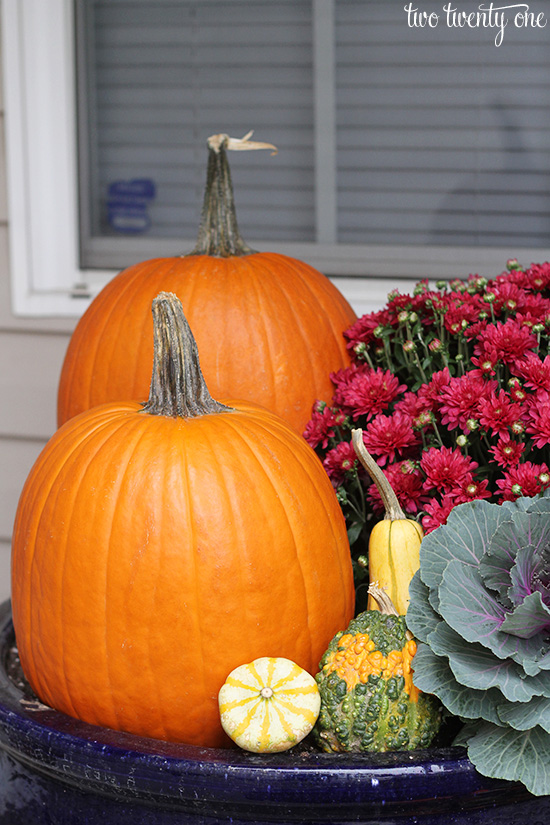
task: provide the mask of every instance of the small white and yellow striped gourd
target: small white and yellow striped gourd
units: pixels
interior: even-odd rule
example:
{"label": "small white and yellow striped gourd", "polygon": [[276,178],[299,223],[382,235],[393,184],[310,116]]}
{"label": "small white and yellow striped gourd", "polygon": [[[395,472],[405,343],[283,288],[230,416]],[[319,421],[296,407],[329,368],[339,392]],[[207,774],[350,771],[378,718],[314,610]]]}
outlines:
{"label": "small white and yellow striped gourd", "polygon": [[278,752],[286,750],[297,744],[312,730],[320,711],[320,695],[315,679],[304,669],[286,658],[263,657],[236,668],[230,673],[219,693],[219,703],[221,723],[225,731],[238,746],[246,750],[258,753]]}

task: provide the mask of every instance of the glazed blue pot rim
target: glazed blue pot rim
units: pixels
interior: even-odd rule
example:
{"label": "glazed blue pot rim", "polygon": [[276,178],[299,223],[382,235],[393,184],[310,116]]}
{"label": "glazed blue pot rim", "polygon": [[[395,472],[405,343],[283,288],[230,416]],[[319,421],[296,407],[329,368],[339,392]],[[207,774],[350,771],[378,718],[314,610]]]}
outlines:
{"label": "glazed blue pot rim", "polygon": [[462,748],[435,748],[423,751],[377,754],[329,754],[308,751],[266,755],[252,754],[236,749],[221,750],[168,743],[90,725],[43,706],[30,704],[8,676],[5,665],[8,651],[14,640],[10,606],[7,601],[0,608],[0,748],[33,770],[94,793],[115,796],[127,794],[170,805],[195,804],[230,804],[309,805],[315,798],[315,804],[337,810],[339,806],[382,805],[389,814],[391,807],[436,798],[457,800],[453,805],[480,805],[484,798],[494,804],[504,794],[515,801],[530,796],[521,785],[486,778],[477,773]]}

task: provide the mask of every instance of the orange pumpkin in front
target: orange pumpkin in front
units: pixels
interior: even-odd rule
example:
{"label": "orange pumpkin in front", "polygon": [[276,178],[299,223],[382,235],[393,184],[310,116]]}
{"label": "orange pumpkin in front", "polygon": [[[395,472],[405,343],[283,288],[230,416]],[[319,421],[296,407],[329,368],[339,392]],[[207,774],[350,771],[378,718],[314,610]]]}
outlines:
{"label": "orange pumpkin in front", "polygon": [[[342,513],[325,471],[311,448],[278,417],[249,403],[235,403],[182,414],[165,408],[167,389],[160,378],[145,410],[137,403],[106,404],[77,416],[59,429],[43,450],[29,476],[21,496],[14,529],[12,566],[13,618],[22,667],[39,699],[52,707],[90,723],[161,739],[207,746],[226,746],[230,743],[220,726],[217,695],[228,673],[243,662],[267,655],[286,657],[313,673],[330,639],[353,615],[354,592],[348,542]],[[203,405],[205,385],[191,387],[191,401]]]}

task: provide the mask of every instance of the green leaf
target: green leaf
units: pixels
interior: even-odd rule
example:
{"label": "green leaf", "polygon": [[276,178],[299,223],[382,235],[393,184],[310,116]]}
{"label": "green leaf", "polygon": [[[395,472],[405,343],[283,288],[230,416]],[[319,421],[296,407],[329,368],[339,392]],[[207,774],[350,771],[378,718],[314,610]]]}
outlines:
{"label": "green leaf", "polygon": [[550,699],[546,696],[538,696],[533,698],[530,702],[523,704],[516,703],[514,704],[508,703],[498,707],[498,716],[502,722],[518,730],[527,730],[538,725],[550,734]]}
{"label": "green leaf", "polygon": [[524,599],[512,612],[508,613],[501,627],[501,630],[524,639],[529,639],[549,628],[550,624],[550,609],[544,604],[540,591],[535,591],[524,598]]}
{"label": "green leaf", "polygon": [[542,695],[550,698],[550,681],[545,673],[530,677],[526,676],[521,667],[511,659],[499,659],[488,649],[479,644],[467,643],[445,623],[441,623],[428,638],[428,643],[436,655],[448,657],[450,667],[458,682],[471,689],[480,690],[498,689],[501,693],[500,702],[504,698],[511,702],[528,702],[535,696]]}
{"label": "green leaf", "polygon": [[419,572],[417,571],[411,581],[409,588],[410,603],[407,611],[406,618],[407,626],[417,639],[426,642],[429,634],[434,630],[441,621],[441,618],[432,608],[428,600],[429,593],[428,589],[421,580]]}
{"label": "green leaf", "polygon": [[445,569],[439,590],[440,600],[440,613],[450,626],[469,642],[479,642],[492,649],[491,639],[498,631],[505,616],[505,610],[486,589],[476,569],[457,560],[451,560]]}
{"label": "green leaf", "polygon": [[481,726],[477,727],[475,735],[468,740],[468,756],[478,771],[482,774],[489,777],[522,782],[532,794],[539,796],[550,794],[550,735],[538,726],[527,731],[517,731],[509,727],[501,727],[485,721]]}
{"label": "green leaf", "polygon": [[440,613],[449,625],[469,642],[478,642],[493,651],[496,656],[503,659],[510,657],[521,664],[529,675],[536,675],[541,668],[535,661],[543,645],[539,636],[525,639],[499,631],[505,616],[505,611],[483,586],[477,570],[470,566],[466,566],[457,561],[451,561],[446,568],[440,590]]}
{"label": "green leaf", "polygon": [[510,502],[505,502],[500,506],[481,500],[476,500],[453,507],[446,524],[425,536],[420,549],[421,578],[430,589],[436,592],[441,582],[444,570],[451,559],[458,559],[465,565],[477,567],[489,544],[490,539],[501,522],[510,518]]}
{"label": "green leaf", "polygon": [[507,594],[516,605],[531,591],[529,586],[533,572],[550,542],[550,521],[545,513],[529,511],[523,512],[514,512],[509,520],[503,522],[491,539],[486,552],[481,560],[479,568],[480,574],[486,586],[498,590],[501,595],[505,595],[511,586],[512,590]]}
{"label": "green leaf", "polygon": [[528,512],[550,513],[550,489],[547,489],[537,497],[529,500],[526,505]]}
{"label": "green leaf", "polygon": [[347,530],[348,540],[351,547],[355,542],[356,542],[360,535],[364,526],[363,522],[355,522],[348,525]]}
{"label": "green leaf", "polygon": [[502,724],[497,711],[497,703],[502,700],[502,695],[496,690],[474,690],[458,683],[446,659],[435,655],[428,645],[420,643],[413,661],[414,667],[413,683],[423,692],[433,694],[439,698],[450,713],[465,718],[481,718],[496,724]]}

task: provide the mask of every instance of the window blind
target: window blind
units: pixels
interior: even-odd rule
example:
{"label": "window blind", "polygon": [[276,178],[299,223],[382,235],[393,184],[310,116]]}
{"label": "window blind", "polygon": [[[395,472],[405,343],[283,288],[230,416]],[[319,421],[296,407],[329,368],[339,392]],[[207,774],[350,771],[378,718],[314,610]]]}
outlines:
{"label": "window blind", "polygon": [[[160,0],[104,0],[84,3],[85,85],[85,122],[81,124],[81,145],[85,153],[85,176],[90,184],[82,193],[89,201],[89,221],[92,235],[143,234],[139,216],[140,189],[128,185],[133,181],[151,181],[156,194],[145,203],[149,236],[195,239],[206,177],[207,137],[222,131],[238,138],[253,128],[255,139],[274,143],[280,151],[275,158],[267,152],[231,153],[231,164],[240,228],[247,241],[255,237],[310,241],[313,237],[312,75],[311,10],[310,2],[244,2]],[[114,197],[108,194],[114,183]]]}
{"label": "window blind", "polygon": [[[231,161],[239,222],[246,241],[316,243],[316,178],[315,83],[323,61],[334,57],[327,99],[334,100],[333,123],[322,122],[336,134],[336,237],[338,248],[383,246],[544,248],[550,235],[550,56],[546,29],[507,27],[501,47],[494,46],[495,29],[449,28],[442,19],[436,29],[409,27],[403,1],[382,0],[80,0],[80,106],[82,265],[95,266],[94,240],[119,239],[140,235],[139,258],[147,257],[143,239],[167,238],[166,255],[182,251],[179,239],[195,238],[204,186],[207,136],[222,131],[237,137],[254,128],[256,139],[276,143],[280,153],[273,159],[265,153],[233,153]],[[314,17],[321,8],[332,13],[334,47],[325,54],[313,43]],[[136,195],[123,186],[145,180],[154,183],[155,196],[146,200],[147,224],[132,225]],[[425,0],[420,9],[441,14],[443,3]],[[111,185],[119,185],[114,211],[109,211]],[[107,265],[104,248],[100,265]]]}
{"label": "window blind", "polygon": [[[463,246],[546,246],[550,236],[550,53],[547,28],[515,28],[512,11],[501,47],[495,47],[495,28],[451,28],[442,14],[443,3],[423,2],[412,6],[441,16],[437,28],[409,28],[403,2],[341,2],[336,2],[336,50],[339,242],[346,243],[417,244]],[[479,4],[451,4],[470,11]]]}

